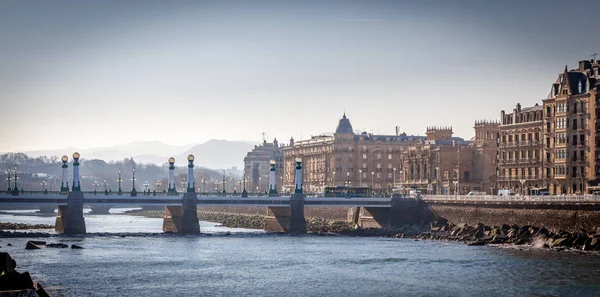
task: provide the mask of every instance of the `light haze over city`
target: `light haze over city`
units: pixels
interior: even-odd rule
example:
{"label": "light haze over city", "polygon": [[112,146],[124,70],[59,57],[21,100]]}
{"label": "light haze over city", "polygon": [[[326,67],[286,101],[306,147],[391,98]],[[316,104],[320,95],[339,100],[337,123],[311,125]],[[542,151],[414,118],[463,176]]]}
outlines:
{"label": "light haze over city", "polygon": [[125,1],[2,1],[0,5],[0,98],[2,105],[0,151],[22,151],[49,148],[85,148],[151,140],[176,145],[218,139],[260,141],[263,132],[284,142],[333,131],[344,110],[357,130],[383,134],[395,134],[395,125],[408,134],[423,134],[427,125],[454,126],[454,136],[473,137],[473,122],[480,119],[497,119],[502,108],[510,112],[518,101],[525,107],[540,102],[549,92],[550,84],[565,67],[576,68],[575,61],[587,59],[600,48],[598,15],[599,1],[497,1],[428,1],[422,4],[403,1],[317,1],[296,4],[285,1]]}

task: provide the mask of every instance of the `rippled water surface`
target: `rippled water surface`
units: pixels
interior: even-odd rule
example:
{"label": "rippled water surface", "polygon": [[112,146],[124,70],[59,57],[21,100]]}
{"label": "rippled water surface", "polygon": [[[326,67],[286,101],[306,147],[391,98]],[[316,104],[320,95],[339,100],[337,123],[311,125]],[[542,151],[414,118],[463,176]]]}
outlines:
{"label": "rippled water surface", "polygon": [[[145,236],[135,236],[91,235],[83,237],[55,237],[44,239],[49,242],[74,242],[86,248],[81,250],[59,249],[23,250],[27,239],[0,239],[1,250],[9,252],[18,263],[20,271],[29,271],[36,280],[62,294],[69,296],[600,296],[600,255],[549,252],[537,250],[523,250],[489,247],[471,247],[455,243],[402,239],[272,235],[252,230],[223,228],[203,221],[201,228],[205,235],[195,236],[161,235],[162,220],[120,215],[86,215],[87,232],[144,232]],[[19,215],[1,214],[0,222],[54,223],[54,217],[37,217],[23,211]]]}

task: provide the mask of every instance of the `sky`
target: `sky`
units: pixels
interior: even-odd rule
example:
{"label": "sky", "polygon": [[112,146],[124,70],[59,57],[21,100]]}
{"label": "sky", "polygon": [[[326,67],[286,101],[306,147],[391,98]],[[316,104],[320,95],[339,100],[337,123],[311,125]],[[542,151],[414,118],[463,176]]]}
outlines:
{"label": "sky", "polygon": [[0,151],[21,151],[72,147],[83,148],[114,145],[137,141],[156,141],[176,145],[219,139],[261,141],[263,131],[270,140],[275,137],[286,144],[292,136],[297,140],[334,130],[344,111],[355,129],[380,134],[394,134],[396,125],[408,134],[423,135],[427,126],[452,126],[457,137],[472,138],[474,121],[482,119],[497,120],[502,109],[511,111],[518,102],[525,106],[541,103],[559,73],[600,50],[600,1],[358,1],[79,1],[4,0],[0,4]]}

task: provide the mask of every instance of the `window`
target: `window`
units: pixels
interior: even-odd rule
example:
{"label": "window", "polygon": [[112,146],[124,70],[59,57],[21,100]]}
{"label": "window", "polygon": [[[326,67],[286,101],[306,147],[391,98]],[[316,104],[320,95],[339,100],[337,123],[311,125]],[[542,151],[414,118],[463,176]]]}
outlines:
{"label": "window", "polygon": [[391,179],[392,177],[392,173],[388,173],[388,179]]}
{"label": "window", "polygon": [[464,171],[463,174],[463,179],[467,181],[469,180],[470,176],[470,172],[468,171]]}
{"label": "window", "polygon": [[377,155],[377,159],[380,160],[381,159],[381,155],[379,152]]}
{"label": "window", "polygon": [[387,167],[388,169],[392,169],[392,165],[390,162]]}
{"label": "window", "polygon": [[578,93],[582,93],[582,83],[583,82],[579,81],[578,86]]}
{"label": "window", "polygon": [[376,176],[378,179],[381,178],[381,173],[377,173],[376,175],[378,176]]}
{"label": "window", "polygon": [[363,154],[363,159],[367,159],[367,154]]}
{"label": "window", "polygon": [[367,168],[367,164],[365,163],[363,163],[362,167],[365,168]]}
{"label": "window", "polygon": [[391,160],[392,158],[392,154],[388,154],[388,160]]}

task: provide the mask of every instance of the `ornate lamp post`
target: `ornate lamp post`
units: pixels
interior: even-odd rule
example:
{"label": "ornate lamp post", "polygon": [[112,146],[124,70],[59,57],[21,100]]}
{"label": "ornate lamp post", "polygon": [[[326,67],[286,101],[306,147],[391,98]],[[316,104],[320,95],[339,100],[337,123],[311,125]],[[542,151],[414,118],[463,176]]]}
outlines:
{"label": "ornate lamp post", "polygon": [[226,193],[225,184],[226,184],[225,177],[225,173],[223,170],[222,175],[222,193],[224,194]]}
{"label": "ornate lamp post", "polygon": [[301,194],[303,193],[302,184],[302,159],[300,158],[296,158],[295,160],[296,164],[295,171],[295,192],[293,192],[297,194]]}
{"label": "ornate lamp post", "polygon": [[145,183],[142,185],[145,187],[145,191],[143,192],[149,192],[148,189],[148,188],[150,185],[146,180]]}
{"label": "ornate lamp post", "polygon": [[175,159],[172,157],[168,159],[169,165],[169,178],[168,193],[174,193],[176,192],[175,185],[174,173],[175,165],[174,167]]}
{"label": "ornate lamp post", "polygon": [[107,196],[108,193],[108,184],[106,180],[104,180],[102,184],[104,187],[104,191]]}
{"label": "ornate lamp post", "polygon": [[190,154],[187,159],[188,159],[188,183],[187,192],[195,192],[194,174],[193,170],[194,166],[193,162],[194,160],[194,156]]}
{"label": "ornate lamp post", "polygon": [[160,192],[161,190],[161,186],[162,184],[160,180],[157,180],[155,183],[155,188],[157,192]]}
{"label": "ornate lamp post", "polygon": [[371,189],[374,189],[374,172],[371,172],[372,180],[371,185]]}
{"label": "ornate lamp post", "polygon": [[7,177],[6,179],[8,184],[7,193],[10,193],[12,189],[11,188],[11,180],[12,180],[11,178],[10,169],[9,169],[6,171]]}
{"label": "ornate lamp post", "polygon": [[268,191],[269,196],[277,196],[276,181],[276,161],[272,160],[270,160],[269,184],[269,193]]}
{"label": "ornate lamp post", "polygon": [[246,188],[246,178],[245,173],[244,171],[243,182],[243,186],[242,197],[248,197],[248,194]]}
{"label": "ornate lamp post", "polygon": [[46,188],[47,184],[48,184],[46,180],[43,180],[40,184],[42,187],[44,192],[46,192]]}
{"label": "ornate lamp post", "polygon": [[334,187],[336,185],[335,182],[336,172],[334,171],[331,173],[333,174],[332,179],[332,186]]}
{"label": "ornate lamp post", "polygon": [[524,179],[520,179],[522,180],[519,180],[521,184],[521,196],[525,195],[524,194],[524,183],[527,181]]}
{"label": "ornate lamp post", "polygon": [[65,154],[63,157],[62,155],[61,161],[63,162],[62,169],[62,174],[61,187],[60,191],[63,193],[67,193],[69,190],[68,182],[67,180],[68,158]]}
{"label": "ornate lamp post", "polygon": [[80,154],[77,152],[75,152],[72,157],[73,157],[73,180],[72,191],[77,192],[81,191],[79,171],[79,167],[80,163],[79,162]]}
{"label": "ornate lamp post", "polygon": [[118,180],[117,178],[118,186],[118,195],[122,195],[122,193],[121,182],[123,181],[122,178],[121,173],[122,175],[122,171],[119,168],[118,173]]}
{"label": "ornate lamp post", "polygon": [[19,194],[19,190],[17,185],[18,175],[18,169],[16,165],[14,168],[14,176],[13,178],[14,182],[13,195],[17,195]]}
{"label": "ornate lamp post", "polygon": [[137,191],[135,187],[135,180],[136,182],[135,173],[135,167],[132,167],[132,179],[131,177],[132,185],[131,196],[137,196]]}
{"label": "ornate lamp post", "polygon": [[206,186],[206,176],[203,176],[202,179],[202,185],[203,183],[202,191],[203,193],[207,193]]}
{"label": "ornate lamp post", "polygon": [[394,167],[393,170],[393,179],[392,188],[395,189],[395,176],[397,168]]}
{"label": "ornate lamp post", "polygon": [[96,194],[97,190],[97,186],[99,185],[97,181],[95,181],[93,182],[94,190],[94,194]]}

